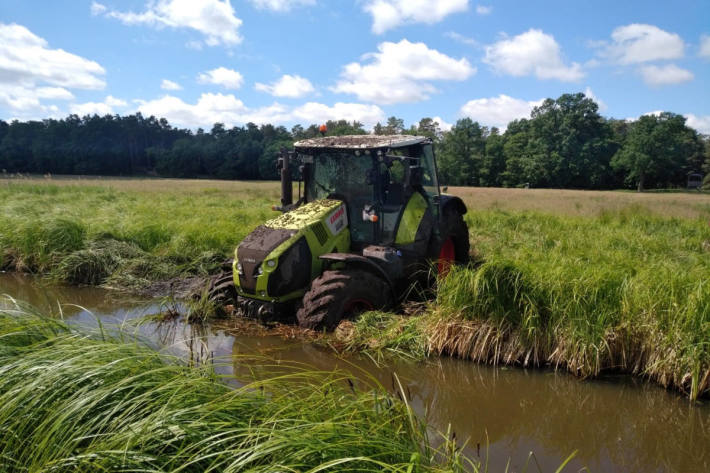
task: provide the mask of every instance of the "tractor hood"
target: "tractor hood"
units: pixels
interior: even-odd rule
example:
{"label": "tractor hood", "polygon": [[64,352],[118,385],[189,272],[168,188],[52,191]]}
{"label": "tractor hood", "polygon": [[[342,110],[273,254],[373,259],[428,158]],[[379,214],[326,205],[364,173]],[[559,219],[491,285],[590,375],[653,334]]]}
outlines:
{"label": "tractor hood", "polygon": [[318,257],[326,253],[348,250],[350,245],[347,211],[343,202],[338,200],[321,200],[309,203],[268,221],[258,227],[241,242],[235,253],[234,278],[239,293],[250,297],[273,301],[279,301],[292,298],[302,293],[307,288],[315,274],[319,274],[322,264]]}
{"label": "tractor hood", "polygon": [[[332,218],[334,224],[340,216],[344,216],[343,225],[347,225],[347,216],[343,202],[339,200],[324,199],[306,204],[297,208],[278,217],[268,221],[263,225],[275,229],[300,230],[307,226],[323,221],[325,217],[333,213]],[[330,222],[330,217],[327,222]]]}

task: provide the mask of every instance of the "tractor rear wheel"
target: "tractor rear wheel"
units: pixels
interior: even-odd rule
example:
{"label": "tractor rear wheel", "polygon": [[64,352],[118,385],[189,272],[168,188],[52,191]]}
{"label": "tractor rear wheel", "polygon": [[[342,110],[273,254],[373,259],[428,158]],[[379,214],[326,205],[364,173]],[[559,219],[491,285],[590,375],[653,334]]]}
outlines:
{"label": "tractor rear wheel", "polygon": [[304,295],[302,307],[298,310],[297,315],[298,322],[301,327],[318,330],[322,329],[331,330],[335,328],[341,320],[353,318],[363,312],[386,308],[391,302],[390,291],[386,282],[368,271],[344,269],[326,271],[312,282],[310,290]]}
{"label": "tractor rear wheel", "polygon": [[442,217],[441,240],[432,252],[436,263],[437,274],[440,276],[445,276],[453,264],[466,264],[469,260],[470,245],[468,228],[461,214],[454,208],[450,207],[445,209]]}

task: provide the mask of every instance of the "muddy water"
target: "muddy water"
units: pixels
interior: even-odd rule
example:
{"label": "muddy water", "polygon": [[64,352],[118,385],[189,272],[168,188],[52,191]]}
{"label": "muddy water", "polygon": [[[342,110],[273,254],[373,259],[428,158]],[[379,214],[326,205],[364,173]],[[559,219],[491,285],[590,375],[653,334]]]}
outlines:
{"label": "muddy water", "polygon": [[[361,357],[337,358],[330,350],[273,336],[263,337],[233,336],[216,329],[200,331],[178,324],[140,324],[136,330],[164,349],[186,357],[219,359],[231,355],[262,355],[280,360],[300,362],[323,370],[340,369],[349,371],[364,384],[377,382],[392,391],[396,373],[410,403],[434,428],[445,431],[449,426],[461,443],[468,439],[467,453],[488,462],[490,472],[503,471],[508,463],[510,472],[521,472],[529,461],[528,472],[554,471],[570,453],[578,453],[563,471],[574,472],[586,468],[594,472],[710,472],[710,404],[689,404],[686,399],[645,382],[622,376],[611,376],[592,381],[580,381],[565,374],[548,371],[494,368],[457,360],[443,359],[427,363],[389,362],[385,368]],[[159,309],[157,301],[128,300],[112,293],[96,289],[46,286],[37,281],[15,275],[0,274],[0,291],[54,313],[61,307],[65,317],[78,323],[114,323],[135,328],[134,320]],[[233,372],[238,378],[249,371],[242,360],[218,366],[220,371]]]}

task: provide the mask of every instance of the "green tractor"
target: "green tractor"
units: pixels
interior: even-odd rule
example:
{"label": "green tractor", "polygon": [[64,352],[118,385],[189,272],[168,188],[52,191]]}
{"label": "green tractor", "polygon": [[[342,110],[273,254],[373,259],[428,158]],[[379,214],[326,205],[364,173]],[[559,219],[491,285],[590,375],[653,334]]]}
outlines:
{"label": "green tractor", "polygon": [[[401,135],[387,136],[363,135],[315,138],[296,142],[294,151],[282,152],[277,164],[281,174],[282,194],[281,205],[275,208],[284,214],[259,226],[242,241],[236,250],[233,265],[233,281],[236,291],[236,305],[243,315],[267,322],[293,320],[294,314],[300,326],[313,329],[334,329],[342,319],[351,318],[362,312],[390,307],[403,299],[414,282],[431,280],[431,273],[448,271],[449,264],[466,262],[469,256],[468,229],[463,219],[466,207],[460,198],[440,193],[432,142],[426,137]],[[298,179],[298,199],[293,203],[293,175]]]}

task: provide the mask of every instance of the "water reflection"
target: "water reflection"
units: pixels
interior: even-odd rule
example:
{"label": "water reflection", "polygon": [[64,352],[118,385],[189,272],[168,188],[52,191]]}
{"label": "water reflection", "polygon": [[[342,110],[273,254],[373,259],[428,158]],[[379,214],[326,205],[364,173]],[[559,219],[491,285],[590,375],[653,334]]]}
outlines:
{"label": "water reflection", "polygon": [[[350,373],[355,384],[362,388],[376,384],[397,392],[395,373],[404,387],[404,394],[416,411],[438,429],[445,431],[449,425],[461,443],[468,439],[468,454],[488,458],[490,471],[503,471],[510,460],[510,471],[521,471],[532,450],[541,471],[553,471],[573,450],[579,453],[564,471],[577,471],[586,466],[593,472],[689,472],[710,471],[710,406],[690,404],[686,399],[640,380],[610,376],[596,381],[581,381],[564,374],[547,371],[495,368],[457,360],[443,359],[427,363],[394,362],[383,368],[364,357],[339,358],[326,348],[273,336],[229,335],[219,328],[187,325],[180,323],[131,323],[160,309],[154,301],[128,301],[109,292],[96,289],[46,286],[16,275],[0,274],[0,291],[57,314],[58,303],[74,303],[85,308],[63,305],[63,314],[83,323],[95,323],[95,318],[129,327],[165,351],[197,363],[214,362],[217,371],[247,381],[259,375],[259,364],[266,358],[287,364],[298,363],[322,370],[340,369]],[[527,471],[539,471],[534,464]]]}
{"label": "water reflection", "polygon": [[[554,471],[571,452],[579,451],[565,471],[576,471],[586,466],[592,471],[615,472],[648,471],[710,471],[710,409],[706,406],[693,405],[683,398],[640,380],[610,376],[596,381],[582,381],[563,373],[482,366],[459,360],[443,359],[427,363],[394,362],[380,368],[366,358],[338,359],[327,349],[271,337],[234,339],[233,353],[254,354],[303,363],[323,370],[342,369],[372,385],[370,377],[390,391],[398,390],[393,380],[394,372],[400,380],[412,406],[432,424],[444,431],[449,424],[460,440],[468,439],[469,455],[483,454],[489,444],[489,466],[494,470],[502,470],[510,458],[512,471],[520,471],[532,450],[542,471]],[[237,365],[234,369],[238,377],[243,369],[245,376],[253,371]]]}

